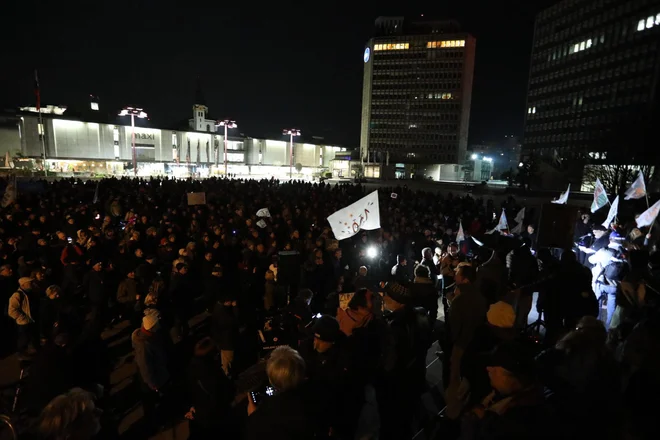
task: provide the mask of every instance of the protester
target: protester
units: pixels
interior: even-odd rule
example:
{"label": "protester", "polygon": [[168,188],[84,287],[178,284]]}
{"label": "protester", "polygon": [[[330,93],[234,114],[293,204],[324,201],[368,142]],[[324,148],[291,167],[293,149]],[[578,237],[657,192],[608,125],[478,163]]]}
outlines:
{"label": "protester", "polygon": [[[584,428],[598,414],[600,393],[584,394],[597,385],[612,392],[604,401],[624,420],[616,427],[632,432],[647,410],[634,396],[640,393],[652,400],[655,381],[652,344],[660,283],[659,259],[650,229],[634,225],[595,227],[589,218],[579,220],[587,236],[579,243],[589,255],[611,253],[612,266],[601,261],[597,279],[569,251],[521,248],[537,238],[530,227],[522,238],[505,234],[482,235],[494,227],[493,212],[516,213],[523,208],[510,196],[498,207],[492,200],[392,187],[398,198],[380,197],[380,227],[337,242],[325,218],[366,195],[364,186],[222,179],[212,178],[201,181],[168,179],[106,179],[99,182],[68,179],[44,182],[44,194],[21,193],[0,215],[0,292],[5,302],[4,353],[11,351],[18,331],[26,393],[17,407],[35,410],[54,394],[75,386],[106,391],[102,404],[116,427],[130,406],[143,405],[148,431],[125,434],[148,438],[188,414],[194,436],[240,438],[240,402],[248,388],[257,396],[245,426],[248,436],[353,438],[353,433],[390,438],[411,438],[422,395],[432,385],[448,388],[446,415],[459,420],[496,389],[495,400],[485,402],[485,417],[467,425],[461,435],[488,438],[485,433],[529,438],[530,422],[562,426],[564,438],[584,436]],[[515,342],[535,354],[547,347],[555,348],[539,358],[541,375],[537,378],[511,363],[489,361],[489,352],[499,344]],[[129,362],[133,354],[137,365],[136,386],[110,390],[109,372]],[[608,346],[603,348],[602,328],[594,339],[573,332],[601,310],[609,311],[599,318],[608,326]],[[272,393],[249,383],[243,373],[260,383],[263,373],[258,360],[270,357]],[[525,327],[528,311],[538,291],[539,326]],[[48,392],[34,405],[29,392],[31,378]],[[438,336],[444,353],[440,363],[426,357]],[[187,205],[187,193],[206,192],[206,205]],[[427,384],[427,372],[440,366],[447,379]],[[555,391],[556,400],[540,400],[537,391],[541,384]],[[283,344],[299,347],[308,364],[305,372],[299,355],[277,347]],[[466,228],[460,250],[454,245],[461,222]],[[441,288],[446,315],[436,313]],[[523,225],[538,223],[531,208]],[[612,403],[618,395],[633,412]],[[50,372],[44,365],[71,365]],[[328,398],[319,403],[318,386]],[[578,424],[579,414],[594,414]]]}

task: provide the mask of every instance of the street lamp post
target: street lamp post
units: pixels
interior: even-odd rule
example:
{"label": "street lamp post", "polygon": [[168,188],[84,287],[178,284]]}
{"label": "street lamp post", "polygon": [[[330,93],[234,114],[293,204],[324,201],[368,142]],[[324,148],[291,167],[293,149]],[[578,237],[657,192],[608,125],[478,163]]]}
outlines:
{"label": "street lamp post", "polygon": [[283,129],[283,134],[291,136],[290,137],[290,180],[292,180],[293,160],[293,137],[296,136],[300,136],[301,134],[300,130],[296,129],[285,129],[284,131]]}
{"label": "street lamp post", "polygon": [[227,176],[228,168],[228,149],[227,145],[228,128],[237,128],[237,125],[235,121],[226,119],[222,121],[218,121],[217,126],[224,126],[224,169],[225,177]]}
{"label": "street lamp post", "polygon": [[132,139],[132,158],[134,173],[135,176],[137,176],[137,160],[136,156],[135,135],[135,123],[134,121],[135,117],[142,118],[146,118],[147,114],[140,108],[126,107],[120,111],[119,116],[124,116],[131,115]]}

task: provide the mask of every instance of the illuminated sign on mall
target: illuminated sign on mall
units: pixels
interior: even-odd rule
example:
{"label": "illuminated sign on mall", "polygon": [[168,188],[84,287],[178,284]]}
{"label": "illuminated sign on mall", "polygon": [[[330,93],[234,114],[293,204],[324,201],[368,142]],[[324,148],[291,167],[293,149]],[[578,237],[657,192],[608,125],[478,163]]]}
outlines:
{"label": "illuminated sign on mall", "polygon": [[155,134],[153,133],[135,133],[135,139],[138,140],[151,140],[155,141]]}

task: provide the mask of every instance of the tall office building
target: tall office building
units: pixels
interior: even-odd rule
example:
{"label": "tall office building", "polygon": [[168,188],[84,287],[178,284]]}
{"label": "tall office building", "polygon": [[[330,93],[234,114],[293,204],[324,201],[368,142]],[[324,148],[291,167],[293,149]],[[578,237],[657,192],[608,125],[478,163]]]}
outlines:
{"label": "tall office building", "polygon": [[451,163],[457,164],[464,161],[467,143],[476,40],[470,35],[462,31],[456,22],[427,20],[422,17],[412,20],[401,17],[381,17],[376,20],[375,36],[368,42],[364,52],[364,70],[361,139],[360,143],[361,155],[365,162],[392,162],[434,164]]}
{"label": "tall office building", "polygon": [[541,12],[536,19],[528,89],[523,155],[537,154],[568,159],[582,159],[592,163],[615,164],[641,164],[656,163],[658,155],[654,147],[656,143],[653,122],[658,120],[658,84],[660,73],[660,0],[564,0]]}

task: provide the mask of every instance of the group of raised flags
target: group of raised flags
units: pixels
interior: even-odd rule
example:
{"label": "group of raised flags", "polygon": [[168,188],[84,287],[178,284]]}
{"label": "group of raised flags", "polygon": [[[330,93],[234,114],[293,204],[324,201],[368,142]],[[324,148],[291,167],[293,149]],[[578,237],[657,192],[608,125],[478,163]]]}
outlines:
{"label": "group of raised flags", "polygon": [[[636,221],[638,227],[650,226],[654,223],[660,211],[660,200],[652,206],[649,206],[647,192],[643,174],[640,170],[638,176],[629,188],[625,192],[624,200],[638,199],[646,197],[647,203],[647,210],[638,217]],[[594,194],[594,198],[591,207],[592,214],[609,203],[610,207],[606,220],[602,224],[605,228],[609,227],[616,217],[618,213],[619,201],[619,196],[617,195],[614,200],[610,203],[605,189],[598,178],[595,183]],[[565,195],[568,199],[568,190]],[[557,200],[552,203],[559,203]]]}

